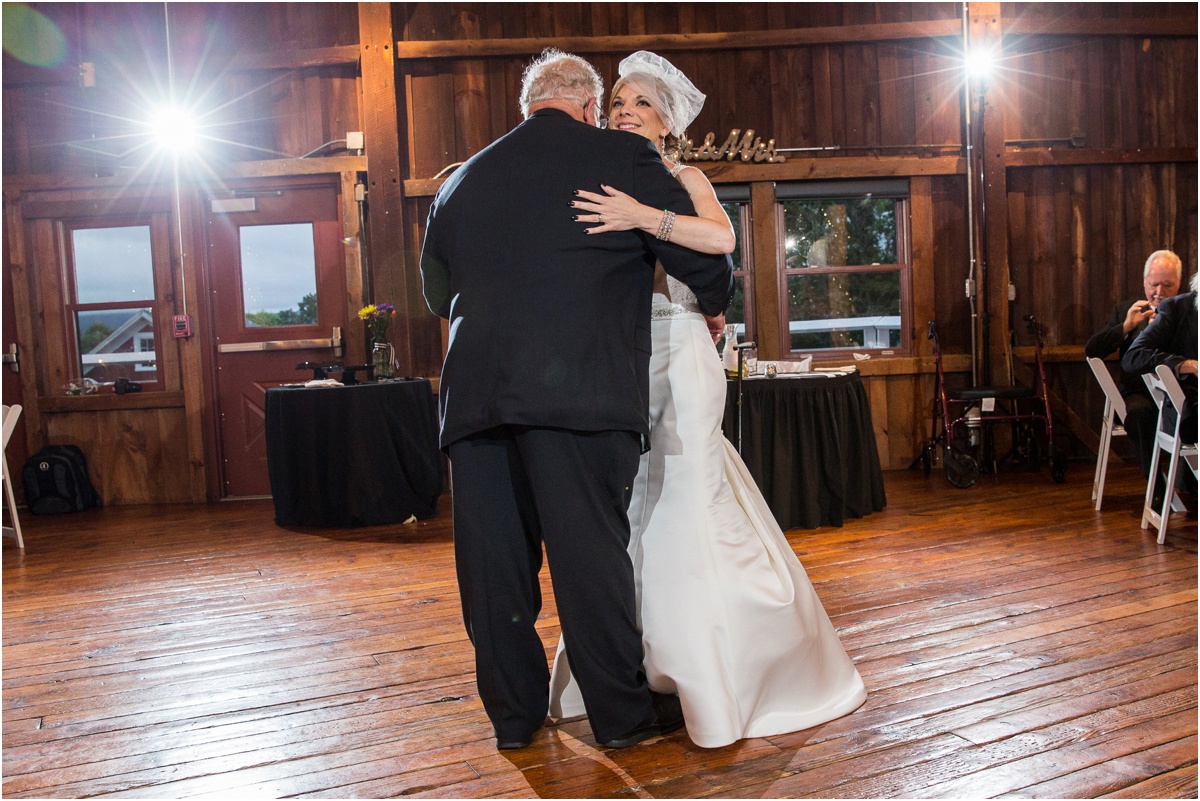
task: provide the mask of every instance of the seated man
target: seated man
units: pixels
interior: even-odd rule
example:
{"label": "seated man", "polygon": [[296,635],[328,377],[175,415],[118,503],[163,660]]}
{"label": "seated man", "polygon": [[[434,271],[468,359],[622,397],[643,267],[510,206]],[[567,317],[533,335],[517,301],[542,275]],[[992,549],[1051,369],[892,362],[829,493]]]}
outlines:
{"label": "seated man", "polygon": [[[1192,275],[1190,292],[1164,301],[1153,323],[1138,336],[1122,358],[1122,369],[1127,373],[1138,375],[1152,371],[1159,365],[1168,364],[1178,379],[1185,396],[1180,437],[1185,443],[1195,443],[1197,438],[1196,406],[1197,402],[1197,325],[1196,295],[1197,275]],[[1174,426],[1174,415],[1166,413],[1164,424]]]}
{"label": "seated man", "polygon": [[[1105,358],[1117,350],[1122,360],[1135,339],[1147,326],[1154,317],[1160,301],[1176,295],[1180,289],[1182,274],[1181,259],[1171,251],[1161,249],[1151,254],[1145,263],[1143,279],[1144,298],[1124,300],[1114,306],[1105,327],[1089,339],[1085,346],[1086,357]],[[1148,478],[1153,452],[1157,409],[1139,372],[1122,369],[1118,383],[1127,408],[1125,429],[1136,452],[1143,478]]]}

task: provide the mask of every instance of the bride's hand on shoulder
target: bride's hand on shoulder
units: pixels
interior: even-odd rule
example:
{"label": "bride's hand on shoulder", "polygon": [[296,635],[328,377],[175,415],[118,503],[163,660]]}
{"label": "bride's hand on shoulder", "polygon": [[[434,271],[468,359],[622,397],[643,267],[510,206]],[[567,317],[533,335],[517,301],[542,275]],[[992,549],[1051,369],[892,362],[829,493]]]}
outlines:
{"label": "bride's hand on shoulder", "polygon": [[648,225],[656,227],[662,212],[650,208],[640,203],[630,196],[612,187],[601,184],[603,194],[580,190],[576,191],[576,199],[570,204],[578,211],[574,219],[578,222],[597,225],[586,230],[588,234],[639,229],[647,230]]}

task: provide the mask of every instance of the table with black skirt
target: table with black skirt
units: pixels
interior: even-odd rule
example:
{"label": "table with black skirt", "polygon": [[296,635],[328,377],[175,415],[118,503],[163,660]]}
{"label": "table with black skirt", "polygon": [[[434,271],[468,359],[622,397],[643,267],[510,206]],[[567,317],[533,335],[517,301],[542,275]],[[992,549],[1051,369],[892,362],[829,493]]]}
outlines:
{"label": "table with black skirt", "polygon": [[[883,479],[867,396],[858,371],[845,375],[812,374],[802,377],[753,378],[742,381],[742,457],[782,529],[841,526],[845,519],[862,517],[886,507]],[[729,381],[723,431],[728,439],[737,445],[737,381]]]}
{"label": "table with black skirt", "polygon": [[434,515],[443,486],[443,462],[438,446],[437,402],[426,379],[403,379],[335,387],[280,387],[267,390],[265,404],[267,461],[277,524],[337,528],[401,523],[414,516],[420,520]]}

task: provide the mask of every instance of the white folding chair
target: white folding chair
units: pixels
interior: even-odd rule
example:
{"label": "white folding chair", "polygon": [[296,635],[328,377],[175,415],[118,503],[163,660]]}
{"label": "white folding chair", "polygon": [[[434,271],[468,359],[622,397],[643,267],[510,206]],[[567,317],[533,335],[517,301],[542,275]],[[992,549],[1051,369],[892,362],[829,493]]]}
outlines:
{"label": "white folding chair", "polygon": [[19,549],[23,549],[24,545],[10,474],[7,462],[7,446],[22,410],[20,405],[9,406],[3,405],[2,431],[3,435],[3,476],[4,492],[13,526],[2,526],[3,536],[13,536]]}
{"label": "white folding chair", "polygon": [[1095,510],[1099,511],[1101,507],[1109,456],[1113,437],[1126,435],[1124,424],[1127,410],[1125,401],[1103,360],[1093,357],[1088,357],[1087,362],[1105,395],[1104,413],[1091,498],[1095,501]]}
{"label": "white folding chair", "polygon": [[[1166,365],[1159,365],[1153,373],[1145,373],[1143,377],[1159,410],[1154,450],[1144,503],[1141,528],[1146,529],[1152,523],[1158,531],[1157,542],[1162,545],[1165,541],[1171,509],[1182,510],[1183,506],[1175,486],[1180,459],[1196,474],[1198,469],[1197,444],[1181,442],[1180,431],[1185,400],[1183,390],[1170,367]],[[1161,455],[1164,451],[1170,454],[1164,496],[1160,510],[1153,509],[1153,497]],[[1175,409],[1175,422],[1171,431],[1164,431],[1164,410],[1169,406]]]}

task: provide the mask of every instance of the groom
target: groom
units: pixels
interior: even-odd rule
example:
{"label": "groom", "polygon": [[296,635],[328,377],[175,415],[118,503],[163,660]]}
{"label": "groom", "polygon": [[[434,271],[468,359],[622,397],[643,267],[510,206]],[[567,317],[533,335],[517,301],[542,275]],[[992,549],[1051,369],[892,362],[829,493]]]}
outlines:
{"label": "groom", "polygon": [[677,697],[651,695],[643,672],[626,509],[647,429],[652,278],[655,259],[694,291],[705,314],[721,314],[732,295],[732,265],[727,257],[698,254],[636,231],[589,237],[570,206],[575,190],[614,185],[648,205],[690,215],[695,213],[686,191],[666,170],[652,145],[642,136],[596,128],[604,85],[594,67],[578,57],[547,49],[525,72],[520,99],[526,121],[463,164],[441,187],[430,210],[421,260],[425,297],[431,311],[451,321],[440,387],[441,444],[450,456],[457,574],[466,628],[475,649],[478,690],[501,750],[527,746],[547,715],[549,671],[544,646],[534,626],[542,605],[538,575],[545,547],[571,669],[576,676],[597,742],[606,747],[627,747],[684,725]]}

